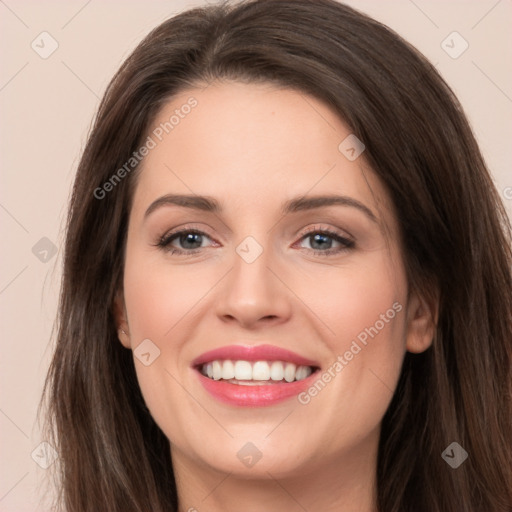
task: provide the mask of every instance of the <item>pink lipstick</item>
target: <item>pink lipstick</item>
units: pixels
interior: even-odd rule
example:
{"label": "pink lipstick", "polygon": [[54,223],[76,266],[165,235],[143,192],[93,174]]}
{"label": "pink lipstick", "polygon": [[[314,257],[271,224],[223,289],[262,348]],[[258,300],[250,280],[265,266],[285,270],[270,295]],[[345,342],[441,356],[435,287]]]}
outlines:
{"label": "pink lipstick", "polygon": [[276,404],[297,395],[311,385],[319,366],[317,362],[285,349],[271,345],[248,346],[244,345],[231,345],[212,350],[202,354],[191,363],[204,387],[215,399],[231,405],[256,407]]}

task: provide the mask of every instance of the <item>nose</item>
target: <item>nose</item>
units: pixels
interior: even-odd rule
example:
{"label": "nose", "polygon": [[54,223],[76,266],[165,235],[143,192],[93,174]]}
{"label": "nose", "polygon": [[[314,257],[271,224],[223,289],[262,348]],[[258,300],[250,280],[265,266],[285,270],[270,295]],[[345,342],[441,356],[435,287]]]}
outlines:
{"label": "nose", "polygon": [[280,276],[279,265],[272,257],[271,252],[265,249],[255,261],[248,262],[235,252],[232,268],[223,281],[222,287],[219,288],[215,306],[217,315],[223,322],[237,324],[246,329],[257,329],[258,326],[283,323],[289,319],[292,307],[291,300],[293,294],[286,285],[284,276]]}

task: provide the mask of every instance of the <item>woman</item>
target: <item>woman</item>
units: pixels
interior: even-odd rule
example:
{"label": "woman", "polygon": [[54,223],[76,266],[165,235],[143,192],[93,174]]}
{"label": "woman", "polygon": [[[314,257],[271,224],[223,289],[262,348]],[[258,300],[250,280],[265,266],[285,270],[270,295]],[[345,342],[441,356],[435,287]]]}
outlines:
{"label": "woman", "polygon": [[394,512],[506,511],[512,508],[511,419],[512,294],[510,225],[461,106],[431,64],[391,30],[355,10],[331,0],[254,0],[193,9],[166,21],[149,34],[124,63],[108,87],[78,169],[69,213],[57,345],[44,390],[49,401],[47,434],[60,453],[60,502],[67,511],[226,511],[243,509],[248,511],[343,510]]}

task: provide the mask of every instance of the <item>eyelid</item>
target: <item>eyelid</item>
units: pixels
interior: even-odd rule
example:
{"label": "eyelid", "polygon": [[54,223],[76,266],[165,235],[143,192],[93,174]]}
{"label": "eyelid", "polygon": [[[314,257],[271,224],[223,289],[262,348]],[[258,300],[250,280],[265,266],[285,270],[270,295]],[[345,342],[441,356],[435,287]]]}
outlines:
{"label": "eyelid", "polygon": [[344,230],[337,228],[327,227],[319,225],[315,225],[300,231],[298,236],[303,237],[312,233],[318,233],[316,232],[326,233],[330,235],[334,235],[341,238],[348,240],[355,243],[355,238],[350,234]]}
{"label": "eyelid", "polygon": [[[211,235],[203,228],[200,229],[189,224],[183,225],[166,232],[162,235],[158,237],[156,245],[160,245],[175,236],[191,232],[202,235],[206,235],[209,239],[213,240],[215,238]],[[194,250],[190,250],[186,252],[190,252]]]}

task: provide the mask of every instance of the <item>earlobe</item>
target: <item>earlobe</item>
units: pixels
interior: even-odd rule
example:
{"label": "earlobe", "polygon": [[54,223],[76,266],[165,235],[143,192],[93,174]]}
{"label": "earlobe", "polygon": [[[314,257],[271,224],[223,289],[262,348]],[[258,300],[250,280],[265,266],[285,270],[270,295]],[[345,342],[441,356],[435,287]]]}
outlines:
{"label": "earlobe", "polygon": [[432,344],[436,330],[438,313],[438,304],[436,299],[435,304],[428,304],[424,298],[417,295],[414,295],[409,302],[408,307],[408,311],[406,343],[406,350],[413,353],[421,353],[428,349]]}
{"label": "earlobe", "polygon": [[120,328],[118,330],[118,338],[121,343],[125,348],[130,349],[131,349],[131,344],[129,335],[124,329]]}
{"label": "earlobe", "polygon": [[123,294],[120,289],[116,294],[114,301],[113,307],[113,311],[115,322],[117,329],[117,333],[119,340],[124,347],[130,349],[131,347],[130,333],[127,320],[126,309],[124,303],[124,299]]}

